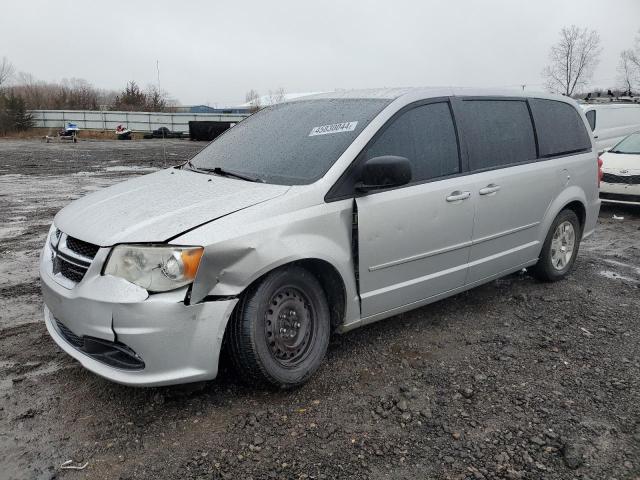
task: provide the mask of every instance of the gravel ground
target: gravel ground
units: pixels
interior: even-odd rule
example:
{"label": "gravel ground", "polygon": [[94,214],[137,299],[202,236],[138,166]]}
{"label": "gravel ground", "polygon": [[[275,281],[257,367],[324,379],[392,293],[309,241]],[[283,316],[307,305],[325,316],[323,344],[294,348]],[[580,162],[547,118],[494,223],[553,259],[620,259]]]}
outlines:
{"label": "gravel ground", "polygon": [[[186,159],[204,145],[186,141],[82,142],[75,145],[0,140],[0,471],[0,478],[125,479],[190,478],[199,479],[327,479],[342,478],[375,479],[426,478],[475,479],[640,479],[640,207],[603,207],[597,233],[583,245],[573,274],[559,284],[542,284],[525,274],[513,275],[418,310],[333,338],[325,364],[306,386],[291,392],[272,392],[246,386],[227,368],[215,382],[168,388],[136,389],[116,385],[88,373],[53,344],[42,321],[37,264],[39,252],[52,217],[67,202],[97,188]],[[85,470],[59,469],[67,459]]]}

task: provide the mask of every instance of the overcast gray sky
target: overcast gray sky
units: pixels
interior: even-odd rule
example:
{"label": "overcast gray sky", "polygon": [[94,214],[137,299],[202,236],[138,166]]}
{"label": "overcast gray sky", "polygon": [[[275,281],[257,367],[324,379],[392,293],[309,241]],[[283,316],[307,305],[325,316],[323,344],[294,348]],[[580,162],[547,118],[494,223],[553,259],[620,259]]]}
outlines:
{"label": "overcast gray sky", "polygon": [[547,60],[549,48],[557,39],[560,28],[573,24],[596,29],[601,35],[603,55],[593,78],[595,86],[614,86],[619,52],[631,46],[640,26],[640,0],[456,0],[438,1],[398,0],[376,1],[334,0],[208,1],[51,1],[21,0],[3,2],[0,18],[0,58],[5,55],[21,70],[50,81],[73,77],[83,78],[102,88],[121,89],[130,78],[144,86],[157,81],[155,60],[159,60],[161,87],[184,104],[236,104],[244,102],[245,93],[253,87],[263,95],[282,86],[289,93],[383,86],[457,85],[462,86],[513,86],[525,83],[536,89],[543,89],[541,71]]}

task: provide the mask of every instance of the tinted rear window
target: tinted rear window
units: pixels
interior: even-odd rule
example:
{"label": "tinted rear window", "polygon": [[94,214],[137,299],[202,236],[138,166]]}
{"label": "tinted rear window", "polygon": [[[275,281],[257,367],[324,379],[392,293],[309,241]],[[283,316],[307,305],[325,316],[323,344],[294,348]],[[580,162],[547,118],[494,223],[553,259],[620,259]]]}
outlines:
{"label": "tinted rear window", "polygon": [[555,100],[531,99],[530,103],[538,137],[540,156],[546,157],[591,150],[591,142],[589,134],[581,117],[572,105]]}
{"label": "tinted rear window", "polygon": [[291,185],[312,183],[324,175],[346,149],[370,122],[392,100],[384,99],[316,99],[284,103],[270,107],[256,113],[225,132],[194,157],[190,162],[198,169],[212,169],[216,167],[257,178],[268,183]]}
{"label": "tinted rear window", "polygon": [[492,168],[533,160],[537,158],[534,133],[530,115],[525,101],[515,100],[465,100],[463,103],[465,132],[469,151],[470,170],[478,170]]}

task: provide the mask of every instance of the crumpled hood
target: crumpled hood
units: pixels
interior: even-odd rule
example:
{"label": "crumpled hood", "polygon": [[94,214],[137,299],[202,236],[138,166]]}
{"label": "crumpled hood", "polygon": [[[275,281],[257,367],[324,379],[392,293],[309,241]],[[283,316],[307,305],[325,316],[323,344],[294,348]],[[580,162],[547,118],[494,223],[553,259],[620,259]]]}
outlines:
{"label": "crumpled hood", "polygon": [[55,226],[70,236],[101,246],[108,246],[124,242],[159,242],[167,240],[187,230],[220,217],[265,201],[285,193],[290,187],[257,183],[172,168],[132,179],[90,194],[71,203],[56,215],[54,220]]}

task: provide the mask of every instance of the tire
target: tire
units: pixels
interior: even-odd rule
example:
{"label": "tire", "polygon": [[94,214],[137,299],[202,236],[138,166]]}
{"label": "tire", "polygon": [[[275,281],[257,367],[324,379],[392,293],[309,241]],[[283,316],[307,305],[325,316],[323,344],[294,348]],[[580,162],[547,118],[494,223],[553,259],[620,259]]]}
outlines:
{"label": "tire", "polygon": [[257,285],[243,295],[231,321],[228,340],[232,361],[243,379],[286,389],[301,385],[307,381],[320,366],[325,356],[330,336],[330,313],[325,293],[319,281],[308,271],[298,266],[290,265],[276,270],[270,273]]}
{"label": "tire", "polygon": [[[566,209],[561,211],[555,219],[550,228],[542,248],[538,262],[531,270],[533,275],[540,280],[550,282],[558,281],[566,277],[573,268],[578,252],[582,235],[582,228],[579,220],[576,214],[573,210]],[[571,246],[571,241],[564,241],[569,239],[571,231],[573,232],[573,245]],[[558,247],[565,250],[558,251]],[[571,251],[567,252],[570,247]]]}

